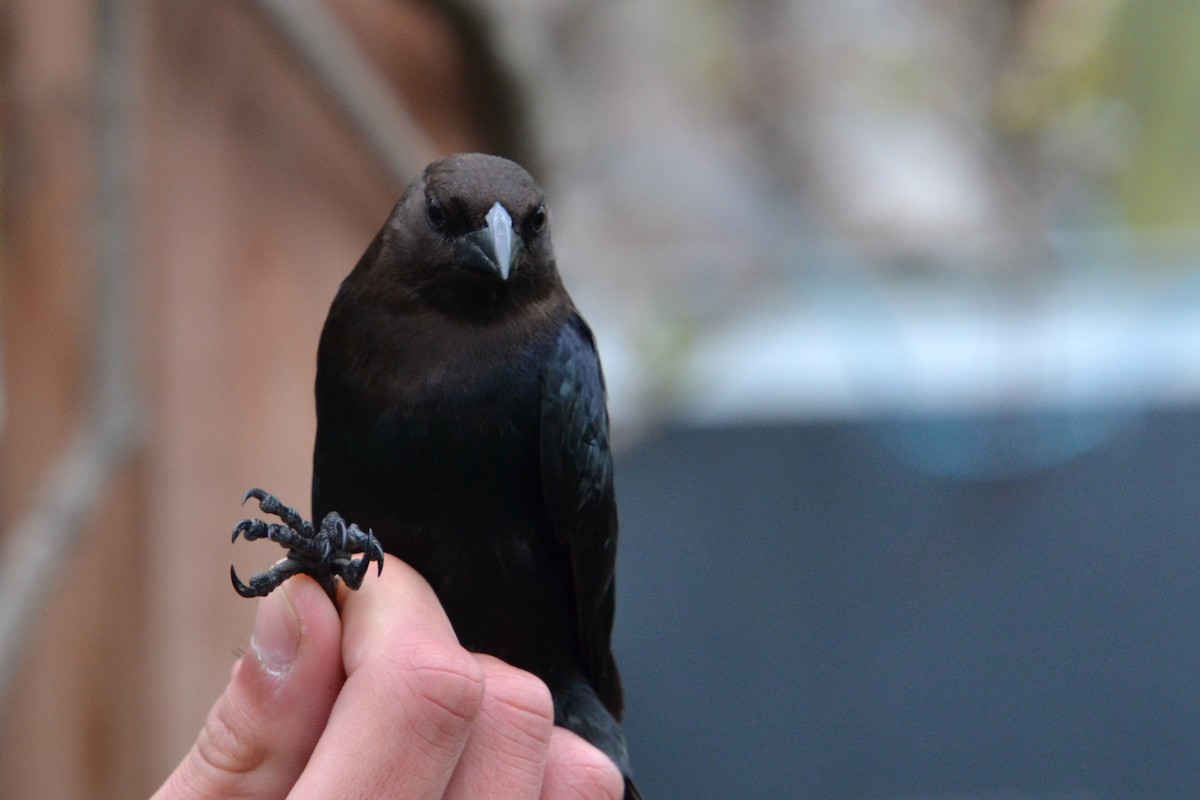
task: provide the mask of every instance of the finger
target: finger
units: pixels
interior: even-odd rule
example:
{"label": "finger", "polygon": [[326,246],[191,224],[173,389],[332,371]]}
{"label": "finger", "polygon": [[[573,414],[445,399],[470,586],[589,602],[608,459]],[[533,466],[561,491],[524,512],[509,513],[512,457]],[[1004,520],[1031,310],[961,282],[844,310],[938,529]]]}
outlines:
{"label": "finger", "polygon": [[549,757],[542,787],[541,800],[622,800],[624,793],[624,779],[615,764],[603,752],[572,732],[560,727],[554,727],[551,738]]}
{"label": "finger", "polygon": [[452,628],[432,589],[412,568],[387,555],[382,576],[366,581],[359,591],[341,595],[344,632],[342,656],[348,677],[329,717],[328,725],[292,795],[297,798],[357,797],[440,798],[453,773],[481,704],[485,680],[479,662],[458,644]]}
{"label": "finger", "polygon": [[337,611],[318,584],[307,577],[295,577],[259,603],[249,651],[234,665],[229,685],[210,712],[193,748],[156,794],[153,800],[206,800],[210,798],[283,798],[301,773],[318,740],[343,679],[340,650],[341,632]]}
{"label": "finger", "polygon": [[539,797],[553,728],[553,704],[549,690],[543,682],[533,675],[489,656],[476,655],[484,671],[486,689],[480,710],[473,726],[465,749],[445,795],[448,800],[466,800],[472,798],[483,800],[535,800]]}

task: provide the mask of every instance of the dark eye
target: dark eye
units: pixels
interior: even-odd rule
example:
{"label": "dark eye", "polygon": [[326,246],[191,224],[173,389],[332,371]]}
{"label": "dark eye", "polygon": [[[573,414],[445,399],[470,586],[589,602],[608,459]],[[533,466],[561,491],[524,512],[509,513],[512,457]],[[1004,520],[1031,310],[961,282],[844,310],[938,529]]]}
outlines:
{"label": "dark eye", "polygon": [[440,230],[445,228],[447,221],[446,213],[437,199],[431,195],[427,197],[427,210],[428,218],[431,224],[435,229]]}
{"label": "dark eye", "polygon": [[540,233],[545,227],[547,219],[547,213],[544,204],[536,209],[530,217],[529,222],[530,231],[535,234]]}

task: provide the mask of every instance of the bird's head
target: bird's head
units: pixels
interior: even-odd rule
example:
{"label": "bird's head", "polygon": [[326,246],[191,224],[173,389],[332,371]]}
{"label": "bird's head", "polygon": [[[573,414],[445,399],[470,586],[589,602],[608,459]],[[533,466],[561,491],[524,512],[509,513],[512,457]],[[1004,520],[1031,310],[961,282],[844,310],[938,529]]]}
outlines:
{"label": "bird's head", "polygon": [[389,284],[409,301],[462,313],[507,307],[549,294],[559,285],[543,190],[521,166],[507,159],[483,154],[458,154],[434,162],[410,185],[396,206],[381,235],[378,250],[369,269],[372,281]]}

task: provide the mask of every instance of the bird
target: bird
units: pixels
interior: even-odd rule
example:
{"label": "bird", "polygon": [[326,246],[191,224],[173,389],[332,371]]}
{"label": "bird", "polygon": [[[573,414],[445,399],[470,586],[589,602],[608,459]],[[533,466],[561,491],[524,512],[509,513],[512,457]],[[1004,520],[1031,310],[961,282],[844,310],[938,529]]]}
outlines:
{"label": "bird", "polygon": [[433,586],[464,648],[493,655],[539,677],[551,691],[556,721],[607,753],[625,775],[627,800],[638,800],[622,730],[623,690],[611,648],[618,528],[605,382],[593,334],[565,289],[557,267],[544,191],[521,165],[499,156],[465,152],[434,161],[410,184],[336,293],[319,339],[315,387],[317,421],[312,482],[313,525],[262,489],[246,493],[284,524],[242,520],[232,537],[270,538],[289,548],[288,558],[244,585],[231,570],[234,587],[245,596],[264,595],[292,574],[313,574],[332,595],[336,576],[355,589],[385,549],[413,566]]}

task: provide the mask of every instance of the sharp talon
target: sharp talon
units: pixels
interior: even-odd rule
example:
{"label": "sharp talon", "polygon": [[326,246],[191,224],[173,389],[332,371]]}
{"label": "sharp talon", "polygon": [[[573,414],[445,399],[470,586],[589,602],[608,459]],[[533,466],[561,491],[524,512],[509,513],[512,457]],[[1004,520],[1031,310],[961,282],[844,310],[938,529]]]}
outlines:
{"label": "sharp talon", "polygon": [[241,502],[243,506],[252,497],[261,502],[264,498],[268,496],[264,490],[257,488],[250,488],[244,495]]}
{"label": "sharp talon", "polygon": [[377,562],[377,576],[382,574],[383,560],[383,552],[381,547],[375,538],[372,530],[368,530],[368,541],[367,546],[368,564],[372,556]]}
{"label": "sharp talon", "polygon": [[348,538],[347,527],[344,521],[340,518],[336,520],[335,526],[340,536],[341,542],[341,549],[343,550],[347,549],[348,543]]}
{"label": "sharp talon", "polygon": [[231,581],[238,594],[246,598],[251,598],[258,595],[252,588],[241,581],[237,575],[235,568],[231,565],[230,571]]}
{"label": "sharp talon", "polygon": [[234,528],[232,533],[231,542],[236,542],[240,535],[252,525],[252,519],[243,519]]}

